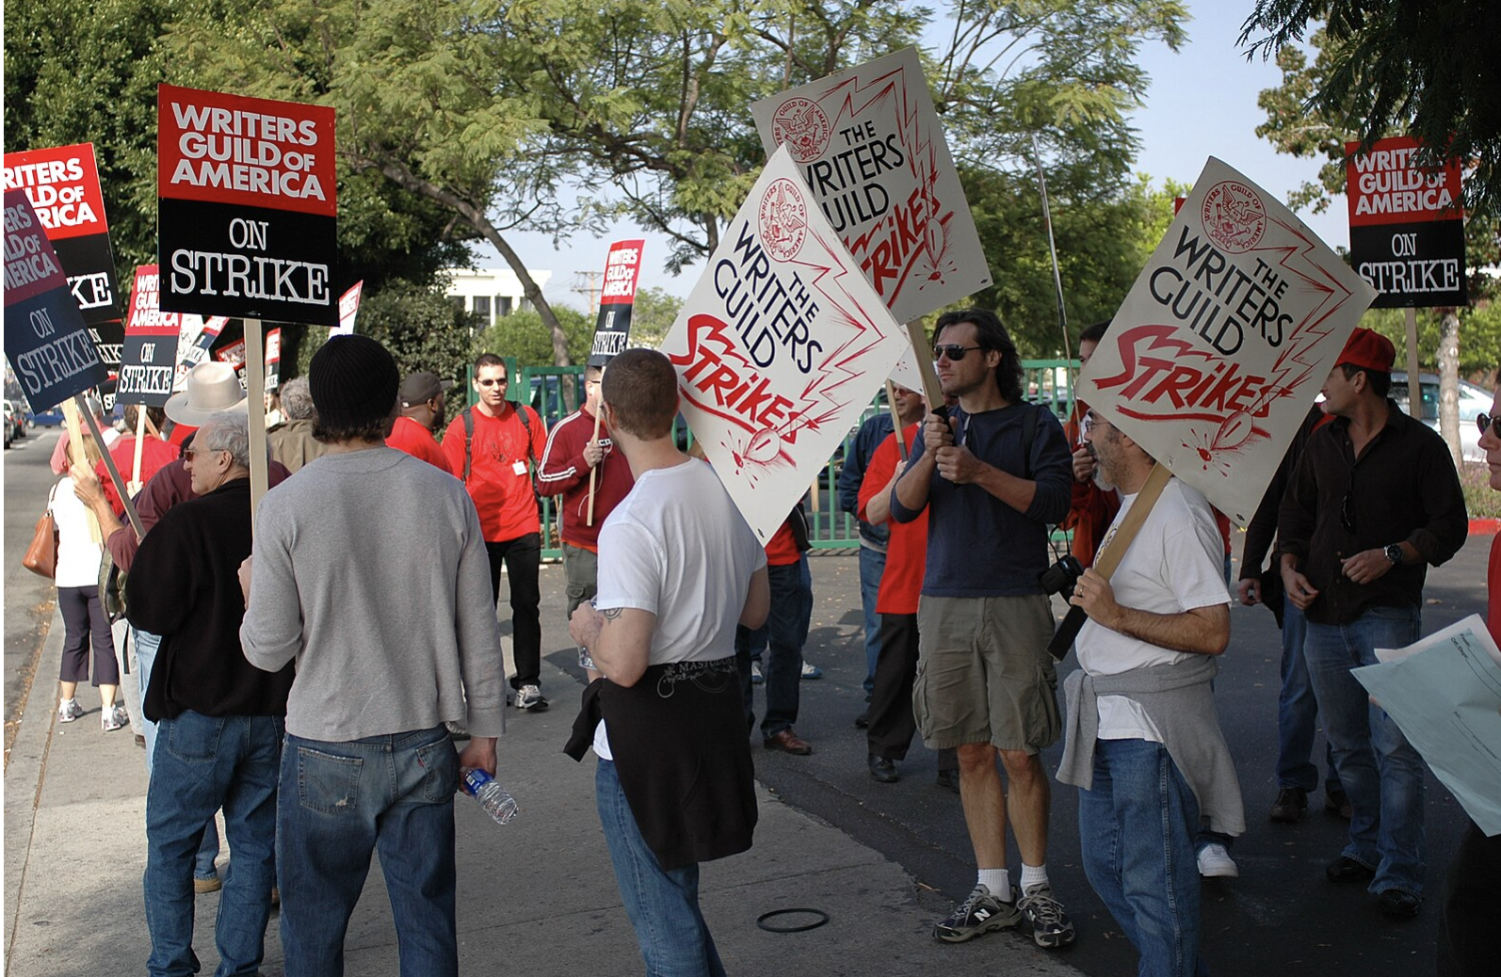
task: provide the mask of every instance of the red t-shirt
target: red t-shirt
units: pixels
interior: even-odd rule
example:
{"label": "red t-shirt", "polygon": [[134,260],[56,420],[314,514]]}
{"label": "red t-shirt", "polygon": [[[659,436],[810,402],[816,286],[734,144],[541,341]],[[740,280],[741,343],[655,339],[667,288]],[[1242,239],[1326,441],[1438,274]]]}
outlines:
{"label": "red t-shirt", "polygon": [[[139,484],[144,486],[158,470],[179,457],[180,451],[178,447],[153,436],[147,436],[142,443],[142,457]],[[128,484],[133,479],[136,438],[133,434],[119,438],[109,452],[121,477]],[[116,516],[121,517],[124,513],[124,506],[102,459],[95,467],[95,473]]]}
{"label": "red t-shirt", "polygon": [[[915,521],[900,523],[888,520],[889,535],[885,568],[879,585],[876,609],[881,614],[916,614],[925,571],[928,529],[928,507],[924,507]],[[886,490],[896,470],[899,458],[895,435],[889,435],[875,450],[867,467],[858,495],[858,518],[867,521],[867,503],[879,493]],[[913,424],[904,429],[903,438],[910,448],[919,425]]]}
{"label": "red t-shirt", "polygon": [[[476,505],[485,541],[492,542],[512,540],[541,530],[529,466],[540,459],[545,449],[546,430],[539,416],[529,407],[523,406],[528,418],[530,437],[513,404],[508,402],[499,417],[486,416],[478,407],[471,410],[474,426],[471,450],[470,474],[465,486]],[[463,478],[465,463],[465,427],[461,412],[448,426],[441,446],[454,476]]]}
{"label": "red t-shirt", "polygon": [[802,555],[797,546],[789,517],[765,546],[768,566],[785,566],[797,563]]}
{"label": "red t-shirt", "polygon": [[450,472],[450,464],[439,444],[428,429],[410,417],[397,417],[390,436],[386,438],[386,445],[428,462],[446,472]]}

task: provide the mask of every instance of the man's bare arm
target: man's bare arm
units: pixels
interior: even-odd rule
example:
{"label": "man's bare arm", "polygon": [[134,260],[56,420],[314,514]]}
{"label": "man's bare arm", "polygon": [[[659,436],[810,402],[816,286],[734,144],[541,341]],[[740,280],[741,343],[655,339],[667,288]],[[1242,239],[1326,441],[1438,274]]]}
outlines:
{"label": "man's bare arm", "polygon": [[588,604],[581,604],[570,620],[570,634],[579,645],[587,648],[597,667],[609,680],[622,687],[630,687],[639,680],[649,664],[649,654],[657,617],[654,613],[634,608],[614,608],[598,611]]}
{"label": "man's bare arm", "polygon": [[770,604],[769,570],[763,566],[754,573],[751,579],[745,604],[738,623],[753,630],[764,624],[769,614]]}
{"label": "man's bare arm", "polygon": [[1171,614],[1160,614],[1123,606],[1117,603],[1109,581],[1091,567],[1076,586],[1071,603],[1084,609],[1091,619],[1103,627],[1168,650],[1205,655],[1220,655],[1228,645],[1230,630],[1229,604],[1216,604]]}

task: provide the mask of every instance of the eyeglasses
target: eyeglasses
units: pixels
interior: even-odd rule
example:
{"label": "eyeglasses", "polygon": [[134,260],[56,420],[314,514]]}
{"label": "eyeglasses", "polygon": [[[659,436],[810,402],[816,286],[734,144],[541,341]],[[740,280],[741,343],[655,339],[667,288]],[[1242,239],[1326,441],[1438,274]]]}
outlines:
{"label": "eyeglasses", "polygon": [[1477,416],[1476,420],[1479,433],[1483,436],[1487,434],[1501,419],[1501,415],[1493,416],[1482,413]]}
{"label": "eyeglasses", "polygon": [[964,359],[968,351],[985,349],[980,346],[964,346],[957,344],[938,344],[933,347],[933,357],[935,361],[945,356],[952,362],[958,362]]}
{"label": "eyeglasses", "polygon": [[181,452],[182,457],[187,461],[192,462],[197,454],[211,453],[221,451],[227,452],[230,449],[221,449],[193,448],[189,447]]}
{"label": "eyeglasses", "polygon": [[483,387],[502,386],[508,385],[508,378],[489,378],[476,380],[477,384]]}
{"label": "eyeglasses", "polygon": [[1080,427],[1083,434],[1089,434],[1096,426],[1098,422],[1096,417],[1091,412],[1085,414],[1081,421]]}

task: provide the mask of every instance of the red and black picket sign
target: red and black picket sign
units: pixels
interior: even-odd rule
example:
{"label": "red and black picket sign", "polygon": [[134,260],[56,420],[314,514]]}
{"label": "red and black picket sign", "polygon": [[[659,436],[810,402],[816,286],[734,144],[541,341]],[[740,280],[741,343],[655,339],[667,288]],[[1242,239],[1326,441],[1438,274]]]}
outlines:
{"label": "red and black picket sign", "polygon": [[162,278],[162,310],[334,326],[338,321],[338,295],[334,290],[337,211],[333,108],[268,100],[162,85],[159,89],[158,120],[159,261]]}
{"label": "red and black picket sign", "polygon": [[607,259],[595,333],[586,365],[602,367],[627,347],[634,299],[639,275],[644,240],[616,241],[611,245]]}

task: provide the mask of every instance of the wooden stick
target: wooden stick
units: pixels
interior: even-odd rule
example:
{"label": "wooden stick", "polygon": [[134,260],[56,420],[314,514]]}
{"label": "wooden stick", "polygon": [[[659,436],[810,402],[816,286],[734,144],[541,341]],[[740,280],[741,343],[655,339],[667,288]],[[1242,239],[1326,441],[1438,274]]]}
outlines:
{"label": "wooden stick", "polygon": [[139,492],[141,485],[141,472],[146,420],[146,406],[137,404],[138,412],[138,419],[136,427],[135,436],[133,466],[133,476],[129,484],[132,496]]}
{"label": "wooden stick", "polygon": [[[138,539],[144,538],[145,533],[130,495],[125,491],[124,481],[111,456],[106,450],[101,455],[107,471],[120,495],[127,518]],[[90,429],[96,444],[103,446],[103,436],[97,420],[90,411],[86,410],[81,395],[76,395],[75,400]],[[89,510],[89,517],[94,532],[99,532],[97,521]]]}
{"label": "wooden stick", "polygon": [[247,406],[249,426],[252,538],[254,534],[255,515],[261,500],[268,490],[268,461],[265,422],[265,375],[264,340],[261,319],[245,319],[244,324],[246,347],[246,373],[249,402]]}
{"label": "wooden stick", "polygon": [[933,361],[932,349],[928,342],[925,329],[919,319],[905,324],[916,357],[923,384],[923,391],[927,399],[929,412],[946,416],[945,401]]}
{"label": "wooden stick", "polygon": [[1414,307],[1406,307],[1405,312],[1409,397],[1409,415],[1419,421],[1423,421],[1423,411],[1419,370],[1416,312]]}
{"label": "wooden stick", "polygon": [[[599,466],[603,464],[603,457],[598,465],[594,466],[590,470],[589,490],[587,503],[586,526],[592,527],[594,523],[594,505],[598,471]],[[592,441],[598,442],[601,425],[601,416],[602,412],[597,406],[594,415],[594,421]],[[579,402],[582,404],[587,402],[587,381],[585,381],[585,391],[584,398]],[[601,367],[600,374],[600,383],[602,383],[605,367]]]}
{"label": "wooden stick", "polygon": [[[1093,568],[1109,581],[1173,474],[1158,461],[1154,466],[1126,516],[1106,538],[1097,556]],[[1071,605],[1068,613],[1049,644],[1049,650],[1055,658],[1062,660],[1088,617],[1081,607]]]}
{"label": "wooden stick", "polygon": [[894,383],[888,378],[885,382],[885,388],[888,401],[888,407],[893,423],[900,459],[903,463],[908,460],[908,453],[902,433],[903,426],[895,402],[896,396]]}

